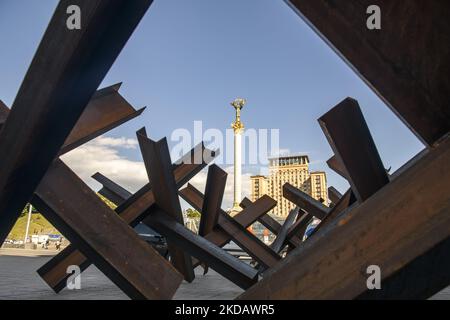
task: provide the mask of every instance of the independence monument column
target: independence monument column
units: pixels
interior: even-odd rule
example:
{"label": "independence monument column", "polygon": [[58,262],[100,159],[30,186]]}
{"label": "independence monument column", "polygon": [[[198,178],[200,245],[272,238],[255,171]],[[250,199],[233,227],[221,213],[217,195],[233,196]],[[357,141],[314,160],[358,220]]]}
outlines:
{"label": "independence monument column", "polygon": [[234,198],[233,207],[231,210],[231,214],[233,215],[242,210],[239,205],[241,199],[241,188],[242,184],[241,171],[241,146],[242,134],[244,130],[244,126],[240,118],[240,113],[246,102],[246,99],[235,99],[231,104],[234,108],[236,112],[236,119],[231,125],[234,131]]}

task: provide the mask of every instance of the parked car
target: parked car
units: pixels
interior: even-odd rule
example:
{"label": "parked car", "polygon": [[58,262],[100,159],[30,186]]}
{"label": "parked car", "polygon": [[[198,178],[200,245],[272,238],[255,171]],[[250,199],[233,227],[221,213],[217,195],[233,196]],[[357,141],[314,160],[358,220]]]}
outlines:
{"label": "parked car", "polygon": [[164,257],[167,259],[169,258],[167,243],[166,238],[158,233],[156,231],[142,223],[139,223],[134,229],[142,239],[146,241],[148,243],[154,248]]}

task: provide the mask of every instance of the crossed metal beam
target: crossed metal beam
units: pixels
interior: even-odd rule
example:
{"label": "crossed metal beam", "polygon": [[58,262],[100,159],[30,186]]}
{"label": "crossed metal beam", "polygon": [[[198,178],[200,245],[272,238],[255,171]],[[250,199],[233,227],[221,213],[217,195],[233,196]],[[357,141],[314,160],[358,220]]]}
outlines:
{"label": "crossed metal beam", "polygon": [[[57,292],[61,291],[65,287],[67,279],[69,276],[66,272],[68,266],[72,265],[76,265],[80,267],[82,272],[91,264],[90,260],[77,250],[77,246],[73,244],[67,247],[60,253],[49,261],[37,271],[45,282]],[[115,211],[124,221],[132,227],[136,226],[140,222],[148,215],[148,209],[152,208],[155,204],[155,198],[153,192],[152,183],[148,183],[133,195],[121,199]],[[208,154],[212,157],[216,155],[216,152],[206,149],[202,144],[200,144],[181,158],[177,164],[172,165],[173,174],[174,174],[178,188],[182,186],[206,166],[208,157],[205,157],[200,164],[195,164],[194,159],[202,159],[201,156]],[[104,189],[115,190],[119,187],[109,180],[110,184]],[[110,194],[99,192],[108,198]],[[95,174],[97,179],[102,176],[99,174]],[[106,178],[102,177],[104,183]],[[123,187],[120,192],[124,192]],[[120,193],[117,197],[121,197]],[[118,200],[115,198],[113,202]]]}
{"label": "crossed metal beam", "polygon": [[[178,196],[177,191],[178,187],[174,187],[170,180],[173,179],[170,173],[166,173],[157,177],[150,175],[151,171],[159,173],[164,172],[162,161],[170,159],[165,139],[155,142],[147,138],[145,130],[138,131],[140,145],[144,159],[146,163],[151,181],[157,179],[160,190],[153,189],[155,201],[154,205],[147,210],[147,216],[141,221],[166,237],[173,245],[169,249],[172,258],[174,254],[174,250],[179,250],[183,252],[190,261],[187,265],[198,266],[198,260],[192,261],[189,254],[205,262],[222,275],[238,285],[245,289],[254,284],[257,280],[258,272],[243,262],[234,257],[219,247],[200,236],[194,234],[186,228],[180,218],[169,215],[166,211],[162,209],[167,196],[170,192]],[[127,196],[124,189],[107,178],[99,174],[95,174],[96,178],[104,183],[101,192],[105,196],[113,194],[113,197],[120,199],[120,202],[127,201],[122,195]],[[162,170],[152,170],[151,168],[156,165]],[[186,267],[186,262],[181,259],[182,267]],[[182,210],[176,207],[172,209]]]}
{"label": "crossed metal beam", "polygon": [[[180,195],[196,209],[202,212],[200,225],[202,225],[201,230],[207,243],[220,247],[233,240],[265,267],[272,267],[280,258],[274,250],[264,244],[246,229],[260,217],[272,209],[277,203],[267,195],[253,203],[233,218],[229,217],[220,207],[227,175],[222,169],[215,165],[210,165],[208,173],[206,197],[191,185],[179,191]],[[187,251],[191,251],[193,256],[198,257],[199,253],[194,250],[200,240],[179,233],[184,229],[174,226],[170,227],[167,221],[159,221],[152,212],[143,222],[170,239],[175,239],[180,247],[182,247]],[[106,183],[102,189],[103,195],[114,194],[113,198],[123,192],[122,188],[103,176],[101,180]],[[230,276],[240,274],[234,270],[230,270],[233,272],[222,271],[223,275],[241,286],[247,286],[255,282],[255,275],[244,282],[240,279],[230,279]],[[198,266],[201,261],[209,265],[211,258],[204,256],[193,260],[193,267]],[[141,144],[164,144],[164,140],[157,143],[150,140],[141,132]],[[151,152],[143,145],[143,153],[149,157],[155,149]],[[216,264],[211,266],[216,270],[221,267]],[[149,172],[153,172],[150,167],[150,160],[146,160],[149,165]],[[162,195],[168,194],[165,190]]]}
{"label": "crossed metal beam", "polygon": [[[99,199],[61,160],[54,160],[35,192],[30,202],[47,217],[49,221],[59,229],[72,242],[83,249],[83,253],[96,263],[97,267],[128,295],[133,298],[152,298],[171,297],[179,284],[178,275],[168,267],[167,271],[167,279],[158,279],[149,277],[135,271],[142,266],[146,259],[155,260],[155,264],[169,265],[152,249],[148,250],[147,246],[132,230],[122,223]],[[120,86],[116,85],[98,91],[88,106],[80,119],[83,123],[78,123],[72,131],[63,146],[60,154],[70,151],[75,147],[139,115],[143,110],[136,111],[116,92]],[[136,247],[132,265],[124,264],[121,255],[129,255],[129,247],[115,243],[114,233],[119,233],[128,238],[130,243],[135,243]],[[98,235],[86,227],[102,225],[107,230],[98,230]],[[61,271],[65,279],[69,276],[66,272],[68,266],[73,264],[73,260]],[[159,285],[164,285],[167,291],[158,293],[157,289]],[[108,242],[111,247],[107,251],[103,245]],[[92,211],[92,215],[85,215],[85,211]],[[50,281],[54,281],[55,277],[50,277]]]}
{"label": "crossed metal beam", "polygon": [[[261,216],[264,215],[276,206],[276,201],[267,196],[263,196],[248,207],[233,217],[229,216],[224,210],[219,209],[218,219],[216,228],[205,236],[207,240],[221,247],[225,245],[232,240],[260,264],[267,268],[273,267],[281,258],[278,254],[250,232],[246,229],[251,225]],[[204,197],[202,193],[189,183],[187,187],[179,191],[180,196],[195,209],[201,212],[204,202]]]}
{"label": "crossed metal beam", "polygon": [[[13,226],[19,214],[30,198],[53,161],[97,88],[152,2],[148,0],[133,2],[122,0],[112,2],[105,0],[61,0],[58,5],[27,72],[12,107],[11,112],[1,130],[0,141],[0,155],[9,155],[0,158],[0,166],[2,170],[0,174],[0,242],[4,241],[9,231]],[[84,15],[82,30],[69,30],[66,25],[67,9],[71,5],[79,5]]]}
{"label": "crossed metal beam", "polygon": [[[326,225],[331,225],[336,221],[337,217],[344,214],[373,195],[390,181],[384,168],[373,140],[359,106],[355,100],[347,98],[320,118],[319,122],[335,154],[334,160],[328,162],[344,174],[351,184],[351,188],[343,195],[331,209],[325,206],[300,190],[289,184],[283,185],[283,196],[298,206],[306,212],[296,223],[292,228],[296,234],[303,233],[309,223],[309,217],[315,216],[322,221],[314,230],[310,238],[321,229],[326,229]],[[290,251],[290,255],[298,255],[305,248],[302,246]],[[266,279],[275,278],[276,271],[272,270]],[[252,293],[257,293],[253,290],[243,295],[245,297],[252,297]],[[276,280],[265,280],[269,283]]]}
{"label": "crossed metal beam", "polygon": [[147,172],[151,181],[155,181],[154,191],[156,207],[155,211],[153,211],[142,221],[149,226],[166,237],[169,244],[169,251],[173,260],[175,255],[181,256],[179,263],[186,269],[193,270],[193,263],[190,255],[202,260],[225,277],[246,289],[252,285],[257,281],[257,272],[247,264],[241,261],[214,244],[193,233],[184,226],[183,218],[181,208],[178,197],[178,193],[170,167],[166,164],[170,163],[170,158],[166,138],[156,142],[147,137],[144,130],[138,131],[139,141],[146,166]]}

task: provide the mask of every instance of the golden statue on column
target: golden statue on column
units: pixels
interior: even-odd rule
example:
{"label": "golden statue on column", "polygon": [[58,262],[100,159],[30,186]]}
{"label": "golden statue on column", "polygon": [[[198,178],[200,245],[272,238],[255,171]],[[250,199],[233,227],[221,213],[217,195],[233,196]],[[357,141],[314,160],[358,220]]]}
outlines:
{"label": "golden statue on column", "polygon": [[240,115],[242,109],[246,103],[245,99],[238,98],[234,100],[231,104],[234,108],[236,113],[236,117],[234,122],[231,125],[234,131],[234,199],[233,206],[231,210],[230,214],[233,215],[241,211],[239,204],[241,200],[242,184],[241,166],[242,166],[241,150],[242,142],[242,134],[245,128],[243,123],[241,121]]}

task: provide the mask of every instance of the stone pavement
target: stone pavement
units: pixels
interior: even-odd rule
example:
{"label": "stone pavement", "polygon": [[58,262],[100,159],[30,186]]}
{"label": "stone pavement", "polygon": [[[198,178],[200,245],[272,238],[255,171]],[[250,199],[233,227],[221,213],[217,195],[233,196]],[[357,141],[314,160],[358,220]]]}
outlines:
{"label": "stone pavement", "polygon": [[[65,289],[59,294],[55,294],[43,281],[35,271],[50,259],[49,255],[54,255],[53,251],[41,250],[0,249],[0,299],[33,299],[42,300],[77,299],[94,300],[98,299],[105,300],[118,300],[129,299],[117,287],[96,268],[92,266],[82,273],[81,284],[82,288],[78,290],[71,290]],[[173,299],[202,300],[218,299],[225,300],[233,299],[243,292],[240,288],[210,269],[208,275],[202,276],[202,268],[196,268],[197,277],[192,284],[183,282]],[[432,299],[450,300],[450,287],[437,295]]]}
{"label": "stone pavement", "polygon": [[[60,294],[55,294],[45,283],[36,272],[37,269],[47,262],[54,253],[47,250],[42,250],[0,249],[0,299],[20,299],[59,300],[78,299],[93,300],[97,299],[106,300],[121,300],[129,298],[119,289],[93,265],[83,272],[81,278],[81,290],[72,290],[64,289]],[[203,270],[200,266],[196,271],[197,276],[193,283],[183,282],[173,299],[200,300],[216,299],[227,300],[233,299],[243,292],[240,288],[210,269],[207,275],[203,276]],[[17,256],[19,254],[26,256]]]}

